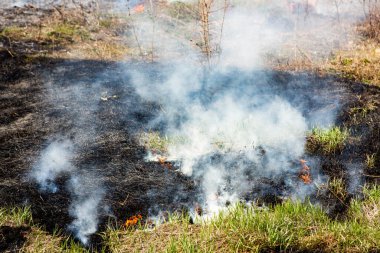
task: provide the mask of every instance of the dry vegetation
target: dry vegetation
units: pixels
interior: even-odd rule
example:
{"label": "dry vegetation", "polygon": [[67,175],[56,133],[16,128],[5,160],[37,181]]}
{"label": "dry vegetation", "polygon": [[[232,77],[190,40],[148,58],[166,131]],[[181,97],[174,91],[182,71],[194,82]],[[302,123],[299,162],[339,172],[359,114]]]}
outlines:
{"label": "dry vegetation", "polygon": [[363,36],[361,41],[360,41],[352,48],[348,50],[343,50],[335,52],[331,60],[324,67],[325,70],[339,74],[341,77],[373,85],[380,86],[380,7],[377,2],[373,3],[369,1],[369,10],[365,20],[362,23],[358,24],[357,31]]}
{"label": "dry vegetation", "polygon": [[31,24],[24,24],[24,23],[0,26],[0,38],[3,42],[3,45],[12,56],[16,56],[19,54],[27,54],[31,57],[45,56],[49,56],[57,58],[83,59],[106,60],[120,60],[124,58],[129,49],[121,36],[127,24],[127,20],[110,15],[94,15],[89,18],[80,11],[72,9],[57,8],[54,10],[38,16],[39,22]]}
{"label": "dry vegetation", "polygon": [[23,208],[18,208],[8,209],[0,208],[0,251],[5,252],[23,252],[27,253],[48,252],[86,252],[88,251],[70,238],[68,238],[58,231],[58,230],[52,234],[50,234],[40,227],[34,224],[32,217],[30,207],[25,207]]}
{"label": "dry vegetation", "polygon": [[352,50],[340,51],[336,52],[332,59],[326,67],[328,71],[334,72],[338,74],[342,77],[352,80],[380,86],[380,44],[374,41],[368,40],[369,41],[362,42],[358,45]]}

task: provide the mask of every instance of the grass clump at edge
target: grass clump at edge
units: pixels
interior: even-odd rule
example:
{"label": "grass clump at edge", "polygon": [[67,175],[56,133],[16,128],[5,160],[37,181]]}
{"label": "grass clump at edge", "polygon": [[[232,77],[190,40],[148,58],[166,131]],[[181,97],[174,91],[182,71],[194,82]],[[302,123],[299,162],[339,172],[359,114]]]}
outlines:
{"label": "grass clump at edge", "polygon": [[311,153],[316,153],[320,152],[324,154],[332,154],[336,153],[340,151],[344,148],[346,140],[349,136],[348,129],[342,129],[338,127],[333,127],[329,129],[325,129],[317,127],[311,130],[311,132],[307,136],[306,150]]}
{"label": "grass clump at edge", "polygon": [[[42,228],[34,224],[30,207],[26,206],[27,207],[4,208],[0,208],[0,228],[6,226],[12,228],[24,227],[25,235],[19,235],[25,237],[25,241],[21,248],[9,249],[12,251],[31,253],[48,252],[65,252],[69,253],[86,252],[90,252],[72,239],[66,236],[60,231],[56,230],[51,234],[47,232]],[[0,233],[0,242],[6,238],[1,238],[2,235]]]}

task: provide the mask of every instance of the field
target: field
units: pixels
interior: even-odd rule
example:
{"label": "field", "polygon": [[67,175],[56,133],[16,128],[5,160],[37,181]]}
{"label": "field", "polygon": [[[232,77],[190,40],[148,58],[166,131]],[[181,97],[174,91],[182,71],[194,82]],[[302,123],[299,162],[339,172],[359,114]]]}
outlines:
{"label": "field", "polygon": [[217,1],[201,0],[197,2],[185,1],[144,1],[136,5],[106,1],[54,4],[0,5],[0,252],[378,252],[380,245],[380,188],[380,7],[376,1],[363,2],[364,15],[353,3],[321,1],[317,4],[293,5],[270,1]]}

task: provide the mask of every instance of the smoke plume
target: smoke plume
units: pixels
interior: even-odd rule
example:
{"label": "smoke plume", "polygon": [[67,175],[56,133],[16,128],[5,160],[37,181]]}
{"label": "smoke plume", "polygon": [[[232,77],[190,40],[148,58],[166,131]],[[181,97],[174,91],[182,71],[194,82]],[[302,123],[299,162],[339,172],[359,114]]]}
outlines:
{"label": "smoke plume", "polygon": [[70,180],[68,188],[70,189],[73,199],[70,209],[70,214],[74,219],[69,226],[69,228],[83,244],[88,245],[89,237],[97,231],[97,226],[99,221],[98,216],[98,211],[100,207],[100,204],[104,194],[101,185],[96,183],[94,184],[97,180],[91,177],[91,175],[72,176]]}
{"label": "smoke plume", "polygon": [[75,169],[71,163],[74,153],[74,148],[72,143],[66,139],[62,141],[55,141],[48,145],[42,152],[39,159],[32,169],[31,176],[40,186],[41,190],[50,192],[54,193],[58,191],[58,188],[55,183],[55,179],[63,173],[67,173]]}
{"label": "smoke plume", "polygon": [[[349,19],[355,5],[334,6],[330,1],[322,1],[308,12],[299,7],[289,6],[286,1],[232,1],[225,12],[217,11],[212,19],[211,37],[213,56],[209,64],[202,65],[202,45],[198,21],[189,16],[190,22],[173,22],[152,5],[146,14],[137,14],[131,18],[131,26],[127,33],[127,40],[133,39],[140,56],[156,63],[151,65],[141,64],[134,65],[129,62],[120,64],[120,78],[124,78],[123,88],[137,93],[143,102],[152,102],[160,107],[153,119],[149,119],[144,129],[132,129],[138,143],[139,131],[154,131],[174,141],[168,142],[167,152],[159,154],[176,164],[182,174],[193,179],[203,192],[197,199],[207,213],[213,213],[238,200],[253,200],[262,193],[269,192],[276,196],[303,198],[315,190],[314,186],[299,185],[295,176],[300,167],[299,160],[306,157],[304,150],[306,132],[313,126],[328,126],[334,123],[340,102],[336,98],[332,105],[333,109],[327,112],[310,107],[320,98],[308,91],[311,84],[301,74],[298,80],[276,81],[272,71],[265,70],[268,52],[287,58],[291,54],[303,58],[324,58],[338,46],[347,44],[352,38],[340,22],[344,18]],[[31,174],[42,189],[55,193],[58,189],[53,180],[63,173],[69,173],[70,181],[66,186],[72,197],[70,211],[73,221],[68,227],[84,244],[88,244],[90,235],[97,231],[99,211],[102,206],[102,199],[106,193],[99,175],[92,174],[90,165],[78,165],[76,170],[71,161],[81,147],[90,145],[97,134],[97,119],[94,115],[98,111],[100,102],[116,100],[117,96],[113,94],[107,82],[114,77],[104,74],[97,77],[73,84],[73,79],[51,91],[50,98],[52,103],[61,105],[72,117],[74,128],[68,135],[72,137],[74,144],[69,141],[53,142],[43,151]],[[318,161],[312,159],[308,161],[316,182],[324,180],[319,174]],[[157,156],[148,151],[145,159],[157,161]],[[130,97],[126,97],[120,104],[137,103]],[[120,115],[128,120],[131,115]],[[351,22],[359,20],[355,15]],[[194,1],[181,1],[190,4]],[[78,174],[79,170],[88,172]],[[133,114],[129,107],[127,112]]]}

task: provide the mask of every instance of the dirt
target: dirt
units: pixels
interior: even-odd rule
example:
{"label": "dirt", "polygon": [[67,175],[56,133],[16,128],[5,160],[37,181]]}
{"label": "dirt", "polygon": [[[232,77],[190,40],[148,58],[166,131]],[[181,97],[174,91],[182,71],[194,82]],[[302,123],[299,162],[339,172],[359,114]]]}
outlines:
{"label": "dirt", "polygon": [[17,252],[20,250],[27,239],[27,235],[31,230],[31,228],[26,226],[11,226],[3,225],[5,226],[0,226],[0,251],[3,252]]}

